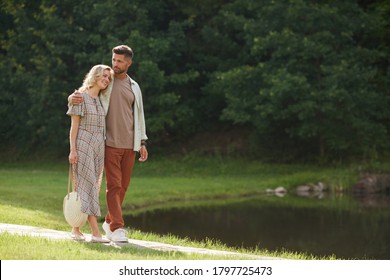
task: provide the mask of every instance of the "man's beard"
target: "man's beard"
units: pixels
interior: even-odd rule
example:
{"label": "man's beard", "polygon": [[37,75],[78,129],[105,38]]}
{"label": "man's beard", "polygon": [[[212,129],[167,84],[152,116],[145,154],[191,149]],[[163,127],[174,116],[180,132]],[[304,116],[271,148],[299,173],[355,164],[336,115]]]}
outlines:
{"label": "man's beard", "polygon": [[125,73],[125,71],[121,69],[115,69],[114,67],[113,71],[114,69],[114,73],[119,75]]}

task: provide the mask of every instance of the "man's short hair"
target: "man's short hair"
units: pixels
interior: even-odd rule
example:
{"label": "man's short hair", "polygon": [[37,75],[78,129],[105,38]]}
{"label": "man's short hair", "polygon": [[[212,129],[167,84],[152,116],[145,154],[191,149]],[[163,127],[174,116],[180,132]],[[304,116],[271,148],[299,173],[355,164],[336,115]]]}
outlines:
{"label": "man's short hair", "polygon": [[114,47],[112,50],[112,52],[116,54],[123,55],[128,58],[133,59],[134,54],[132,50],[129,46],[125,45],[121,45]]}

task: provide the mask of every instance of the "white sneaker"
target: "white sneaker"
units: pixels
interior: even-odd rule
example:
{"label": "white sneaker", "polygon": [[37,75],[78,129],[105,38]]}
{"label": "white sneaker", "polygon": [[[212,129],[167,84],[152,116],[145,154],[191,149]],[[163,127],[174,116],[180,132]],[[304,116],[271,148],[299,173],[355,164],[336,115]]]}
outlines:
{"label": "white sneaker", "polygon": [[128,242],[128,239],[126,235],[126,231],[122,228],[118,228],[113,232],[112,233],[110,237],[110,240],[114,242]]}
{"label": "white sneaker", "polygon": [[110,226],[105,220],[102,226],[102,227],[106,234],[106,237],[109,239],[111,239],[112,231],[110,230]]}

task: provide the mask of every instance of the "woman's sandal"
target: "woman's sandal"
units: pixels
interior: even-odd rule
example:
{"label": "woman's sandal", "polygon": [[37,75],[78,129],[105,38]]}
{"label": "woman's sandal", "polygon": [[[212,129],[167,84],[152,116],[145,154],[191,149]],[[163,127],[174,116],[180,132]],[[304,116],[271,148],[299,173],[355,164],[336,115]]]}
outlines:
{"label": "woman's sandal", "polygon": [[85,238],[83,234],[79,232],[76,232],[72,231],[71,234],[71,238],[76,241],[85,241]]}
{"label": "woman's sandal", "polygon": [[92,234],[91,238],[91,242],[94,243],[110,243],[110,239],[109,241],[108,239],[104,237],[100,237],[94,236]]}

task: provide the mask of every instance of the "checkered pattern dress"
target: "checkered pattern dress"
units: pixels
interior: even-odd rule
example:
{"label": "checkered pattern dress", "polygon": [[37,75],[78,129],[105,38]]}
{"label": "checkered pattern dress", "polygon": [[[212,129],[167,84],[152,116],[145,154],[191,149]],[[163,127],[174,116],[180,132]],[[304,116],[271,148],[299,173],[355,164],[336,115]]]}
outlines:
{"label": "checkered pattern dress", "polygon": [[80,105],[69,105],[67,115],[81,115],[79,128],[76,141],[76,148],[78,157],[78,161],[75,174],[75,178],[82,204],[82,212],[95,216],[101,216],[99,200],[100,184],[101,186],[104,164],[104,151],[105,145],[104,141],[105,133],[105,115],[104,110],[100,102],[99,98],[93,98],[86,93],[81,93],[85,99]]}

